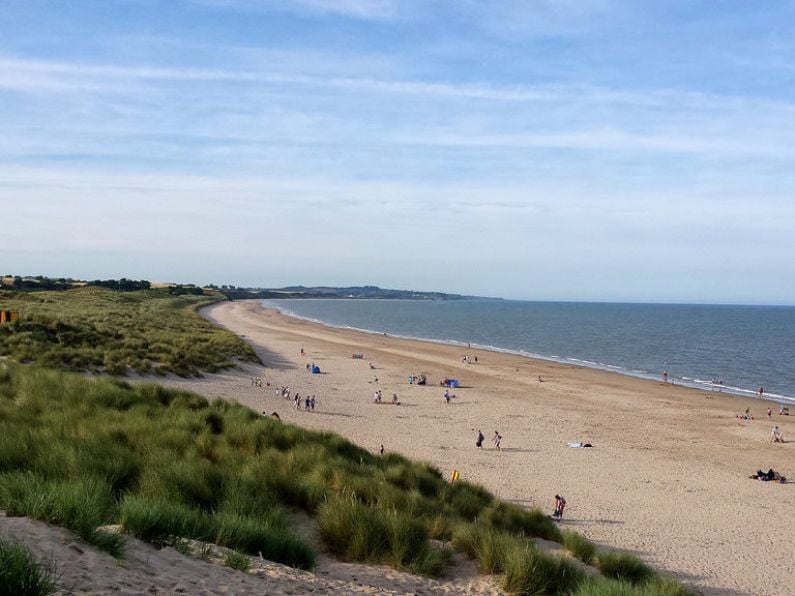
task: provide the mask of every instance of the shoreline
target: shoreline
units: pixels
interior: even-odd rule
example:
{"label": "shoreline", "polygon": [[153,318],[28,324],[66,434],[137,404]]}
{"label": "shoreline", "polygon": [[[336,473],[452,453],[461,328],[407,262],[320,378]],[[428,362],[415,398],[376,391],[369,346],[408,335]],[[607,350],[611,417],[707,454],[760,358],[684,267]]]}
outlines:
{"label": "shoreline", "polygon": [[[264,310],[274,310],[284,316],[329,328],[335,330],[350,331],[379,336],[384,335],[398,339],[430,343],[473,350],[473,349],[496,353],[513,355],[539,361],[622,375],[626,377],[654,382],[662,382],[657,375],[629,370],[620,366],[566,357],[556,357],[496,346],[467,342],[406,335],[345,325],[337,325],[292,312],[275,304],[279,299],[257,299]],[[672,377],[667,383],[672,386],[684,387],[711,394],[727,395],[795,407],[795,397],[776,394],[766,394],[760,398],[754,390],[733,387],[684,377]]]}
{"label": "shoreline", "polygon": [[[603,371],[476,349],[480,364],[462,364],[460,347],[331,328],[267,310],[256,300],[219,303],[202,310],[203,316],[246,339],[265,362],[195,380],[172,379],[166,384],[192,390],[209,397],[233,400],[266,414],[276,411],[284,421],[317,430],[333,431],[376,453],[382,443],[386,449],[434,465],[447,476],[456,469],[463,479],[481,484],[505,501],[551,510],[552,495],[564,494],[569,503],[564,525],[584,534],[601,548],[629,550],[663,573],[668,573],[710,595],[780,596],[795,580],[795,565],[788,553],[788,538],[795,534],[795,517],[781,513],[795,510],[794,485],[760,482],[747,478],[757,470],[772,468],[794,479],[795,417],[773,415],[771,422],[760,410],[769,404],[753,398],[712,393]],[[316,413],[294,409],[274,389],[282,385],[319,399]],[[474,434],[479,427],[489,440],[496,428],[504,438],[502,451],[474,447]],[[444,376],[459,378],[463,386],[453,391],[458,397],[446,406],[438,380]],[[382,389],[385,402],[396,392],[402,406],[373,405],[374,389]],[[780,424],[788,443],[775,445],[768,441],[771,424]],[[408,385],[406,374],[427,372],[429,386]],[[750,407],[758,419],[739,422],[734,416]],[[592,442],[594,449],[568,449],[567,442]],[[304,367],[314,361],[324,374],[311,375]],[[272,387],[253,387],[251,377],[262,377]],[[364,353],[365,359],[351,359],[352,353]]]}

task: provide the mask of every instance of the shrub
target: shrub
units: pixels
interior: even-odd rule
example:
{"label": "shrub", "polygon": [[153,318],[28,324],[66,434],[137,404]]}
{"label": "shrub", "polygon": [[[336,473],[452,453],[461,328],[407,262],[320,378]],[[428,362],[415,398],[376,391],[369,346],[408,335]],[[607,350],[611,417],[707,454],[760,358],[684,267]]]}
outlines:
{"label": "shrub", "polygon": [[626,552],[612,551],[614,552],[604,553],[600,554],[598,558],[598,566],[602,574],[607,577],[628,582],[634,584],[640,584],[655,577],[656,573],[647,565],[641,561],[638,557]]}
{"label": "shrub", "polygon": [[595,545],[580,534],[566,528],[562,533],[563,544],[568,551],[575,557],[587,565],[592,563],[596,552]]}
{"label": "shrub", "polygon": [[40,563],[27,548],[20,544],[0,538],[0,596],[44,596],[55,593],[54,566]]}

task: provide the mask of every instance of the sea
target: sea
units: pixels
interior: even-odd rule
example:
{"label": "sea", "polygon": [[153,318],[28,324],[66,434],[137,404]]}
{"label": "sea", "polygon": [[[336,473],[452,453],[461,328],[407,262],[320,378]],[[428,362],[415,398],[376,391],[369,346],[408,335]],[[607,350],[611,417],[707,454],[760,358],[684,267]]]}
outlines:
{"label": "sea", "polygon": [[764,306],[543,302],[504,300],[450,300],[285,299],[264,301],[264,305],[289,315],[335,327],[463,346],[470,344],[475,347],[610,371],[631,376],[660,380],[665,370],[671,382],[703,389],[755,397],[760,386],[764,388],[763,397],[778,402],[795,404],[795,306]]}

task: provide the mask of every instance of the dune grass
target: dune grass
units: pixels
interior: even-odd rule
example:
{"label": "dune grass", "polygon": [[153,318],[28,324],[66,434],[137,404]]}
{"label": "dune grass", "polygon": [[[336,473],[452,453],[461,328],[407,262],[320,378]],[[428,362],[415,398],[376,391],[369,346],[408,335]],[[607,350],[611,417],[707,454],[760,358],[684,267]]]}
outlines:
{"label": "dune grass", "polygon": [[[505,590],[522,594],[570,594],[584,581],[581,570],[569,560],[544,554],[535,547],[534,538],[562,541],[573,554],[586,561],[594,546],[572,532],[563,532],[544,513],[500,502],[481,487],[466,482],[448,483],[435,468],[394,455],[376,456],[332,433],[310,431],[259,415],[244,407],[150,384],[131,384],[106,377],[94,378],[11,363],[0,363],[0,507],[12,515],[25,515],[64,526],[84,540],[117,556],[123,556],[123,537],[101,530],[107,524],[120,524],[124,532],[156,544],[176,544],[193,538],[304,569],[313,569],[315,553],[290,529],[288,510],[302,510],[315,519],[324,549],[345,560],[385,564],[420,575],[440,576],[449,565],[453,552],[431,539],[449,540],[453,548],[475,558],[482,573],[502,574]],[[604,575],[640,588],[658,579],[625,557],[611,554],[597,557]]]}
{"label": "dune grass", "polygon": [[696,596],[697,593],[685,587],[680,583],[670,579],[655,578],[639,584],[633,584],[629,582],[599,577],[588,579],[579,584],[576,590],[572,592],[570,596]]}
{"label": "dune grass", "polygon": [[571,530],[564,529],[561,534],[563,544],[570,554],[585,564],[590,566],[593,562],[595,557],[596,551],[595,545],[583,536]]}
{"label": "dune grass", "polygon": [[53,564],[39,562],[31,552],[22,544],[0,537],[0,596],[46,596],[55,592],[55,573]]}
{"label": "dune grass", "polygon": [[21,362],[37,363],[43,366],[68,370],[104,372],[115,375],[124,375],[133,370],[141,374],[160,374],[171,373],[186,377],[195,376],[233,366],[235,360],[259,361],[250,347],[238,337],[207,322],[196,311],[197,307],[223,298],[221,294],[195,295],[173,295],[166,289],[121,292],[105,288],[87,286],[64,291],[21,292],[0,291],[0,307],[20,311],[21,319],[17,322],[0,326],[0,354]]}
{"label": "dune grass", "polygon": [[627,582],[633,584],[641,584],[655,577],[656,573],[653,569],[644,563],[637,557],[629,553],[617,551],[601,553],[598,558],[598,567],[604,576]]}
{"label": "dune grass", "polygon": [[251,560],[246,556],[236,552],[231,552],[224,557],[224,564],[229,567],[246,573],[251,567]]}

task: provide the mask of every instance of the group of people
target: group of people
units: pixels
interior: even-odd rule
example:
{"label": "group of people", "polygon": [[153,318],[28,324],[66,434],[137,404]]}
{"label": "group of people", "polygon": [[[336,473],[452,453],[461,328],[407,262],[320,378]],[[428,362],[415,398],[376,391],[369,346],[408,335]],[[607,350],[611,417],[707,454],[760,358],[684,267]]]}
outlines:
{"label": "group of people", "polygon": [[393,393],[392,398],[390,402],[383,402],[382,397],[382,391],[379,389],[374,392],[373,402],[377,404],[385,403],[389,403],[393,405],[400,405],[398,398],[396,393]]}
{"label": "group of people", "polygon": [[469,364],[475,363],[476,364],[478,363],[478,359],[476,355],[473,357],[466,354],[465,354],[463,355],[462,356],[462,362]]}
{"label": "group of people", "polygon": [[269,382],[264,381],[264,379],[260,377],[252,377],[251,380],[251,386],[253,386],[261,388],[264,386],[270,386]]}
{"label": "group of people", "polygon": [[[497,451],[501,451],[501,445],[502,437],[496,429],[494,432],[494,436],[492,441]],[[480,429],[478,429],[476,439],[476,447],[482,449],[485,437]]]}
{"label": "group of people", "polygon": [[411,384],[422,385],[426,385],[427,382],[425,374],[416,375],[412,373],[408,378],[408,383]]}
{"label": "group of people", "polygon": [[[310,396],[307,395],[303,400],[304,406],[304,411],[314,411],[315,409],[316,399],[314,395]],[[294,397],[294,404],[293,406],[295,410],[300,410],[301,408],[302,399],[297,392]]]}

